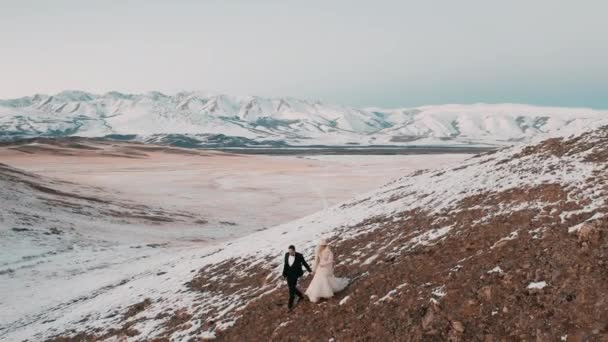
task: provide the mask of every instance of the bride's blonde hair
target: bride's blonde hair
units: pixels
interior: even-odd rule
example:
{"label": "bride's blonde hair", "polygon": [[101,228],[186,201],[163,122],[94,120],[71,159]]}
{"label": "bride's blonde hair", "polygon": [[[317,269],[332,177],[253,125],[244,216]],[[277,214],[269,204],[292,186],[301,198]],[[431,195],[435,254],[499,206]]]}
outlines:
{"label": "bride's blonde hair", "polygon": [[329,244],[326,239],[321,239],[315,251],[315,270],[316,270],[320,262],[320,255],[321,253],[324,249],[329,247]]}

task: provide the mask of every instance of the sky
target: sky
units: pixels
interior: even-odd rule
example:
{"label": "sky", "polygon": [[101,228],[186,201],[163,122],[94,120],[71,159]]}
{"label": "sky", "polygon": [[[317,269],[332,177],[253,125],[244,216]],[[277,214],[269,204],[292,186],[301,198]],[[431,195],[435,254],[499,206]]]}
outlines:
{"label": "sky", "polygon": [[327,1],[151,0],[56,0],[50,1],[0,0],[0,98],[6,99],[39,93],[52,94],[69,88],[101,93],[112,90],[133,93],[155,90],[171,94],[183,90],[207,91],[237,95],[290,96],[352,106],[403,107],[448,103],[504,102],[608,109],[608,2],[603,0],[542,0],[376,1],[338,0]]}

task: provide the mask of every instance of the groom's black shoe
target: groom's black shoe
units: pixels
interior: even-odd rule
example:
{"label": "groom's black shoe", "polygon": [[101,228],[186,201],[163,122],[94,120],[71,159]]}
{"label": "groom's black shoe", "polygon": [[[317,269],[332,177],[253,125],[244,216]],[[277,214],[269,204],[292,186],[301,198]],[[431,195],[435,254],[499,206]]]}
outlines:
{"label": "groom's black shoe", "polygon": [[291,310],[298,305],[299,305],[299,302],[303,299],[300,297],[296,297],[294,300],[293,306],[289,309]]}

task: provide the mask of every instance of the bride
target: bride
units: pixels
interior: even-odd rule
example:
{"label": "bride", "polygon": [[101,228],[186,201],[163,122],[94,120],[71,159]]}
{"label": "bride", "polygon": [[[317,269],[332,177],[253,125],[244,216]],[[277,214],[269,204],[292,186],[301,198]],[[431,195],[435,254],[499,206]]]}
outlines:
{"label": "bride", "polygon": [[336,278],[334,275],[334,259],[333,254],[326,240],[321,240],[316,250],[315,256],[314,275],[313,279],[310,284],[305,293],[309,298],[311,302],[316,302],[321,298],[329,298],[333,297],[334,293],[341,291],[349,284],[349,278]]}

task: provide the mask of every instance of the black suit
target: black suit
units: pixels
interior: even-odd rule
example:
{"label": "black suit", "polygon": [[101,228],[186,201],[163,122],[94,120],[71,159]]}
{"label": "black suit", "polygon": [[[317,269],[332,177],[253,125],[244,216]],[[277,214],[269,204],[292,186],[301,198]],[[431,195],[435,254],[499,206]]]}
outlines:
{"label": "black suit", "polygon": [[302,267],[305,267],[308,272],[313,272],[309,266],[306,262],[303,256],[299,253],[295,253],[295,259],[291,267],[289,264],[289,253],[286,253],[284,259],[283,278],[284,276],[287,280],[289,291],[289,298],[288,307],[292,309],[296,294],[301,300],[303,297],[303,295],[297,288],[297,282],[299,277],[303,275],[303,271]]}

